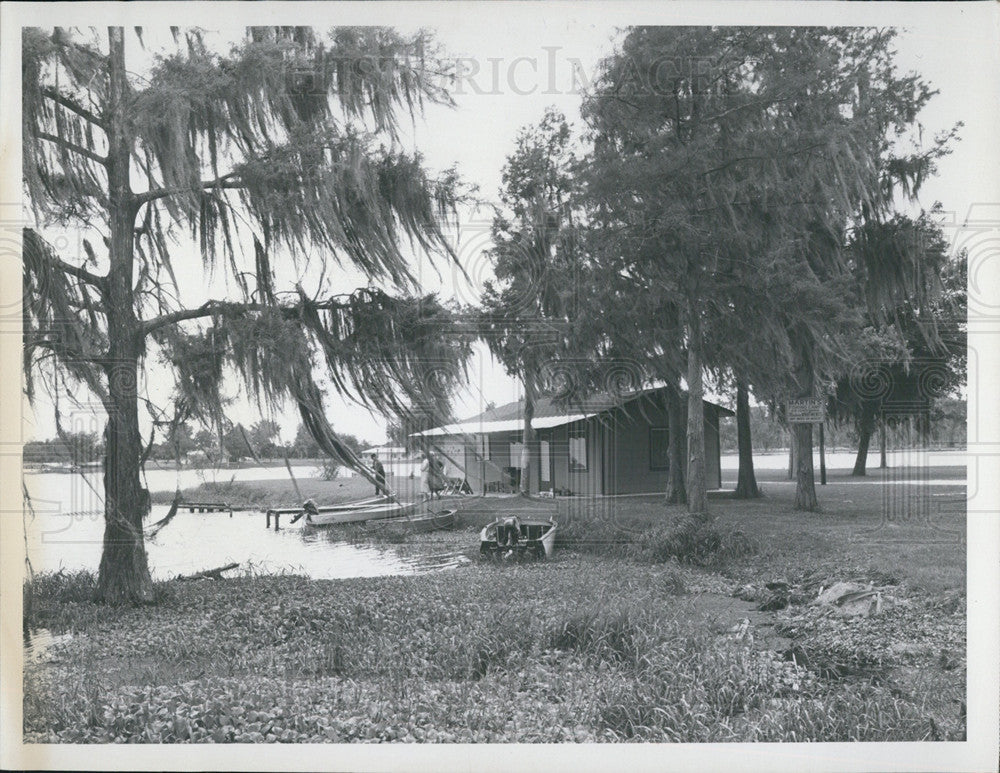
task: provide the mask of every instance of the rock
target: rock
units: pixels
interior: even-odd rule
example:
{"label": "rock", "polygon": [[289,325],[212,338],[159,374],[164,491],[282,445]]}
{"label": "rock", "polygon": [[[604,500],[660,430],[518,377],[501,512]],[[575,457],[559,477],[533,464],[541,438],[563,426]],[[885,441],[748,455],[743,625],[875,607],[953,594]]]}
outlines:
{"label": "rock", "polygon": [[755,601],[761,596],[760,592],[752,585],[748,583],[741,586],[737,589],[734,595],[739,598],[750,601]]}
{"label": "rock", "polygon": [[894,656],[917,655],[925,654],[928,646],[913,642],[895,642],[889,646],[889,652]]}
{"label": "rock", "polygon": [[860,615],[877,615],[883,611],[884,604],[881,592],[870,587],[848,582],[838,582],[818,595],[812,604],[818,606],[827,606],[837,616],[848,617]]}
{"label": "rock", "polygon": [[821,592],[812,603],[815,605],[826,605],[835,604],[841,598],[851,593],[855,593],[869,590],[869,588],[855,583],[845,582],[837,582],[829,588]]}

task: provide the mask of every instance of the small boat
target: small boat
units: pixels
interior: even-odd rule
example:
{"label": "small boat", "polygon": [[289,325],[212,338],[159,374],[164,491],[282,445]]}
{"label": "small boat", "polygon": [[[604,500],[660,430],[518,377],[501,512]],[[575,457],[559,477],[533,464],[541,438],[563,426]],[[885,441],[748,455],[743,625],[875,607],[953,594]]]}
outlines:
{"label": "small boat", "polygon": [[452,509],[434,512],[436,511],[432,511],[412,516],[404,520],[405,524],[416,531],[428,531],[446,529],[453,527],[455,522],[455,516],[458,510]]}
{"label": "small boat", "polygon": [[[394,502],[390,497],[383,495],[357,501],[323,506],[312,506],[314,510],[323,513],[363,509],[379,505]],[[308,499],[304,509],[310,509],[309,501]]]}
{"label": "small boat", "polygon": [[361,522],[401,517],[408,515],[417,508],[417,502],[403,503],[387,501],[380,501],[371,504],[357,503],[326,508],[317,508],[317,512],[305,511],[305,525],[310,526],[325,526],[330,525]]}
{"label": "small boat", "polygon": [[499,518],[483,528],[480,534],[480,555],[491,557],[500,556],[518,556],[527,555],[541,558],[550,557],[553,551],[557,524],[551,517],[526,515],[521,516],[516,515]]}

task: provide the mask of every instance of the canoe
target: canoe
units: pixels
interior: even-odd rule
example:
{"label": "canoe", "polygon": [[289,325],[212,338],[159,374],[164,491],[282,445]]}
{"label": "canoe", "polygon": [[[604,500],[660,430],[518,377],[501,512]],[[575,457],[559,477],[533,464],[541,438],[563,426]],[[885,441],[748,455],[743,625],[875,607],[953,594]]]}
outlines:
{"label": "canoe", "polygon": [[304,523],[308,526],[322,526],[369,521],[401,517],[408,515],[416,509],[417,503],[378,502],[367,506],[358,504],[341,506],[335,509],[320,508],[318,513],[306,513]]}
{"label": "canoe", "polygon": [[403,522],[415,531],[427,531],[445,529],[453,527],[455,522],[455,517],[457,510],[452,509],[435,512],[429,512],[411,516]]}
{"label": "canoe", "polygon": [[554,548],[557,525],[556,521],[550,517],[525,515],[501,517],[486,526],[480,531],[481,555],[490,557],[531,556],[542,558],[551,556]]}
{"label": "canoe", "polygon": [[377,496],[368,499],[334,505],[320,506],[316,508],[319,513],[339,512],[344,511],[364,509],[379,505],[391,503],[393,500],[386,496]]}

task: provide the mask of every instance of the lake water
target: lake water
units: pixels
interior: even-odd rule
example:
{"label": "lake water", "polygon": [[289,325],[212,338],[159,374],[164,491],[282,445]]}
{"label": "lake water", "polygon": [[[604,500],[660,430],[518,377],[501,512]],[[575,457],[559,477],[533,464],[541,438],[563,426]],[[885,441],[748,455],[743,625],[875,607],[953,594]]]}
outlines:
{"label": "lake water", "polygon": [[[211,513],[190,513],[182,509],[154,538],[146,540],[150,566],[154,579],[167,579],[236,562],[259,573],[293,572],[315,578],[338,578],[422,573],[456,566],[469,560],[462,552],[405,556],[391,546],[363,544],[338,539],[337,529],[304,529],[301,524],[285,525],[279,530],[266,529],[263,512]],[[99,470],[83,474],[49,473],[25,474],[24,479],[34,512],[25,515],[25,540],[27,554],[34,571],[98,570],[104,530],[102,476]],[[149,470],[146,477],[149,490],[158,491],[195,486],[204,481],[251,480],[279,477],[284,470],[272,468],[247,468],[230,470]],[[154,523],[166,515],[168,506],[154,504],[148,523]],[[300,480],[319,472],[299,466],[295,474]]]}

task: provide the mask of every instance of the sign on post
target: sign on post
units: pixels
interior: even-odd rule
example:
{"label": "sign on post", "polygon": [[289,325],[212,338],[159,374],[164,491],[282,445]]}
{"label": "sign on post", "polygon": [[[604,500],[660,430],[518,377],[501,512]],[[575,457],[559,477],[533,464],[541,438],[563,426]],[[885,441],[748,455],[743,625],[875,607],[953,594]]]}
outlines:
{"label": "sign on post", "polygon": [[786,404],[786,415],[789,423],[804,423],[813,424],[825,422],[826,400],[821,398],[789,399]]}

